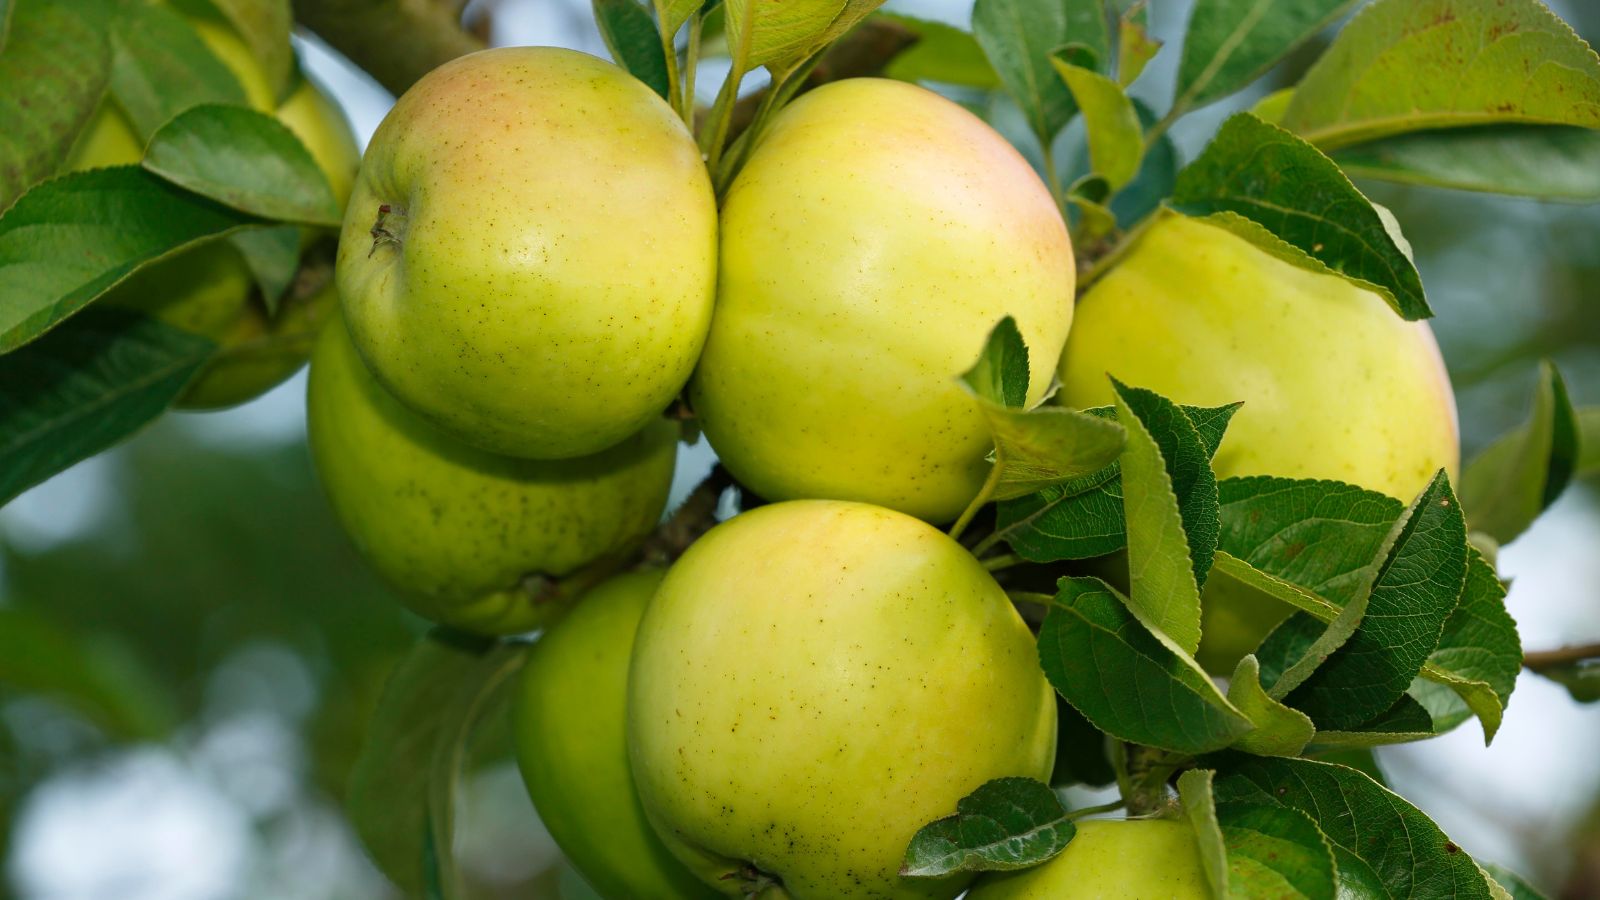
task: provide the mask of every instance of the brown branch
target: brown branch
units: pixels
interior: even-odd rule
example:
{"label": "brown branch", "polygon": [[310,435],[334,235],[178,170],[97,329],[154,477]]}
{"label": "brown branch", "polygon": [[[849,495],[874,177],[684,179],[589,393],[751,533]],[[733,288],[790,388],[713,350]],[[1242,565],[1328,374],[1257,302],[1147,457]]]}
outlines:
{"label": "brown branch", "polygon": [[716,525],[716,511],[724,491],[735,483],[730,473],[719,463],[688,496],[667,521],[649,537],[641,551],[641,555],[646,564],[665,565],[675,560],[696,540]]}
{"label": "brown branch", "polygon": [[467,32],[459,21],[461,4],[452,0],[293,0],[296,19],[369,74],[396,96],[439,64],[485,47],[484,40]]}
{"label": "brown branch", "polygon": [[1600,661],[1600,643],[1573,646],[1547,651],[1538,651],[1525,653],[1523,663],[1525,667],[1537,672],[1590,660]]}

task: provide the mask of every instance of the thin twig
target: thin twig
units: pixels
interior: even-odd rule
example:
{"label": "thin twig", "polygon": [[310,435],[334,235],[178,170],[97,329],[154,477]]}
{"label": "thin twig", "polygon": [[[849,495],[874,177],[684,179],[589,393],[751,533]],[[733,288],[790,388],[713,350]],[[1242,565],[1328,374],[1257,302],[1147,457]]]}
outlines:
{"label": "thin twig", "polygon": [[649,564],[665,565],[675,560],[696,540],[716,525],[716,511],[724,491],[735,484],[733,477],[721,464],[717,464],[700,484],[696,486],[667,521],[660,526],[647,540],[641,551],[642,558]]}
{"label": "thin twig", "polygon": [[1523,665],[1527,668],[1537,672],[1591,660],[1600,661],[1600,642],[1586,645],[1577,645],[1553,650],[1529,652],[1524,654]]}

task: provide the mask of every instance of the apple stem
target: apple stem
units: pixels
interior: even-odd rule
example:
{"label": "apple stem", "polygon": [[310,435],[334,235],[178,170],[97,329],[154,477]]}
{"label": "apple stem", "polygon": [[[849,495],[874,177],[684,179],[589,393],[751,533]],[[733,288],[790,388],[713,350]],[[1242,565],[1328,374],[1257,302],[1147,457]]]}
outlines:
{"label": "apple stem", "polygon": [[375,253],[381,245],[392,244],[398,247],[402,244],[406,221],[405,211],[390,204],[379,204],[377,217],[369,233],[374,240],[369,253],[369,257]]}

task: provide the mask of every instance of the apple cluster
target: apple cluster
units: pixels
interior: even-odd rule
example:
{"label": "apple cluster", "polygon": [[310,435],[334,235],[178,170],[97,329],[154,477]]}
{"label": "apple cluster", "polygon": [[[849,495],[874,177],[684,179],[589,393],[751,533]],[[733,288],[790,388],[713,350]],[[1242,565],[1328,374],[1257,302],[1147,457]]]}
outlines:
{"label": "apple cluster", "polygon": [[[1075,303],[1076,258],[1059,207],[1031,167],[995,130],[960,106],[918,86],[878,78],[833,82],[802,95],[761,130],[719,203],[693,135],[663,99],[621,69],[578,52],[512,47],[475,54],[439,67],[402,96],[373,138],[351,192],[335,269],[341,312],[313,351],[308,403],[312,452],[336,512],[367,559],[421,615],[491,636],[545,629],[531,651],[514,706],[519,762],[542,821],[603,897],[955,898],[970,878],[911,879],[898,874],[910,837],[984,782],[1009,775],[1049,780],[1057,748],[1056,697],[1039,668],[1034,636],[985,565],[941,530],[980,494],[994,442],[974,400],[959,383],[997,322],[1010,316],[1028,345],[1028,403],[1104,404],[1108,374],[1195,405],[1246,401],[1216,459],[1219,474],[1337,478],[1408,498],[1437,468],[1456,466],[1455,408],[1427,327],[1401,322],[1374,293],[1284,263],[1215,226],[1163,213],[1126,257]],[[1087,828],[1065,853],[1038,871],[976,887],[972,897],[1046,897],[1095,877],[1146,878],[1159,895],[1206,897],[1192,839],[1175,823],[1108,823]],[[721,462],[748,493],[767,501],[713,528],[665,570],[633,565],[668,500],[684,400]],[[1166,869],[1141,873],[1127,842],[1173,846]]]}

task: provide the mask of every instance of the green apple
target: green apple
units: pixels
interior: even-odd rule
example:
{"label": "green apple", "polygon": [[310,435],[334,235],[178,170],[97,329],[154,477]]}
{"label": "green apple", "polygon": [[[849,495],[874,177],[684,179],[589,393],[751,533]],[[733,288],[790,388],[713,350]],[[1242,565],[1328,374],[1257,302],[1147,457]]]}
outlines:
{"label": "green apple", "polygon": [[690,547],[670,570],[639,625],[629,682],[628,723],[632,767],[641,800],[661,839],[703,880],[729,896],[771,890],[766,896],[798,898],[951,898],[967,879],[907,880],[897,875],[911,838],[922,825],[955,812],[957,801],[987,781],[1006,776],[1049,778],[1057,733],[1054,694],[1040,671],[1034,637],[993,578],[963,547],[926,523],[892,510],[854,502],[809,500],[762,506],[718,526]]}
{"label": "green apple", "polygon": [[335,513],[372,566],[423,616],[463,629],[488,634],[516,633],[544,625],[569,605],[563,578],[579,583],[615,565],[655,527],[665,505],[676,459],[676,424],[661,418],[601,454],[565,461],[535,461],[494,455],[458,442],[409,411],[381,388],[359,357],[337,315],[319,337],[314,351],[308,390],[308,431],[313,457]]}
{"label": "green apple", "polygon": [[956,381],[975,362],[991,329],[1006,315],[1014,317],[1029,348],[1030,404],[1045,397],[1071,323],[1075,267],[1069,236],[1052,198],[1035,173],[1004,139],[966,109],[918,86],[889,80],[856,79],[830,83],[803,96],[775,118],[730,186],[723,207],[717,308],[690,394],[705,433],[725,464],[749,488],[767,499],[828,498],[873,502],[935,522],[952,520],[977,493],[986,475],[992,440],[975,403]]}
{"label": "green apple", "polygon": [[1059,855],[1036,868],[983,878],[968,895],[968,900],[1055,900],[1073,898],[1105,900],[1212,900],[1193,829],[1177,820],[1151,819],[1147,820],[1088,820],[1077,823],[1077,833]]}
{"label": "green apple", "polygon": [[[1080,299],[1074,328],[1062,359],[1060,401],[1078,408],[1112,403],[1109,375],[1191,405],[1214,406],[1243,400],[1212,463],[1219,477],[1262,475],[1344,481],[1408,501],[1443,467],[1455,475],[1460,461],[1454,395],[1432,334],[1425,322],[1404,322],[1380,297],[1337,276],[1313,273],[1282,261],[1223,228],[1176,215],[1157,221],[1124,258]],[[1214,576],[1205,587],[1201,660],[1208,670],[1225,674],[1291,611],[1286,605]]]}
{"label": "green apple", "polygon": [[718,896],[684,868],[661,843],[644,816],[630,772],[625,731],[629,661],[639,621],[665,572],[645,569],[615,576],[583,595],[572,611],[535,642],[517,687],[512,708],[513,733],[519,766],[540,819],[567,857],[590,884],[607,900],[698,898]]}
{"label": "green apple", "polygon": [[[97,302],[139,309],[177,327],[209,337],[222,347],[185,390],[177,405],[192,409],[220,408],[248,401],[283,381],[304,363],[314,334],[337,295],[322,284],[298,285],[282,301],[278,316],[269,318],[246,261],[229,241],[217,239],[140,270]],[[341,205],[348,198],[361,155],[342,111],[308,78],[301,78],[275,114],[303,142],[322,170]],[[183,0],[174,3],[208,48],[233,72],[254,107],[272,111],[273,95],[265,74],[245,43],[210,5]],[[143,155],[143,142],[113,99],[105,98],[65,163],[68,170],[137,164]],[[303,249],[319,236],[308,228],[302,238]]]}
{"label": "green apple", "polygon": [[651,89],[611,63],[564,49],[521,47],[478,52],[447,63],[414,84],[388,114],[367,148],[344,224],[336,273],[347,322],[360,353],[386,388],[420,415],[467,443],[510,456],[553,459],[595,453],[636,432],[670,405],[687,380],[704,341],[714,297],[716,211],[708,174],[687,127]]}
{"label": "green apple", "polygon": [[1108,374],[1187,404],[1210,406],[1243,401],[1213,462],[1219,477],[1264,475],[1344,481],[1408,501],[1443,467],[1454,474],[1460,461],[1455,401],[1438,349],[1426,323],[1403,321],[1378,295],[1333,275],[1313,273],[1283,261],[1222,228],[1174,214],[1154,224],[1120,263],[1090,288],[1078,304],[1076,323],[1062,358],[1060,401],[1079,408],[1112,403]]}

